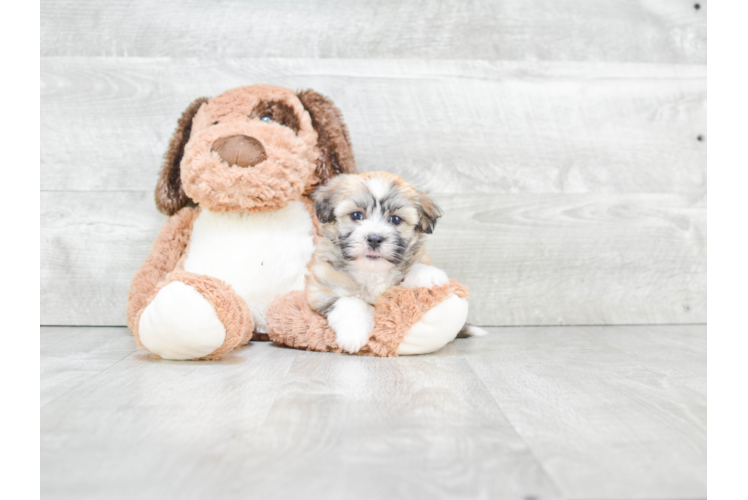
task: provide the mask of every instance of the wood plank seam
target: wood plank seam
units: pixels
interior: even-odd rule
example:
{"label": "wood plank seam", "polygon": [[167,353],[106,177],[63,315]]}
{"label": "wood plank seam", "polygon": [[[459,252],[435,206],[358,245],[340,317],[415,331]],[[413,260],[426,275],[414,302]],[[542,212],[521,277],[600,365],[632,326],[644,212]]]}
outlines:
{"label": "wood plank seam", "polygon": [[[497,410],[510,425],[517,439],[523,443],[528,453],[532,458],[537,467],[542,473],[545,480],[560,498],[564,497],[560,487],[548,472],[525,439],[518,431],[516,426],[508,417],[497,400],[494,397],[482,378],[474,369],[467,356],[463,354],[458,357],[463,360],[475,377],[479,381],[485,392],[490,398]],[[455,348],[460,353],[459,345]]]}
{"label": "wood plank seam", "polygon": [[117,361],[106,368],[100,371],[83,381],[71,387],[65,391],[59,394],[53,398],[42,405],[40,405],[40,409],[44,408],[60,398],[65,396],[70,393],[82,386],[90,382],[103,374],[120,363],[138,352],[139,349],[136,348],[135,350]]}

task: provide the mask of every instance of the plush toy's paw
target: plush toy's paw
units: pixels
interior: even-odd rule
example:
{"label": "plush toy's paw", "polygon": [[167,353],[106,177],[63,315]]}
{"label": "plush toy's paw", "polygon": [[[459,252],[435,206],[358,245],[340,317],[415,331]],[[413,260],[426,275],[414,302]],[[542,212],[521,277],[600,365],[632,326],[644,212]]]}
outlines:
{"label": "plush toy's paw", "polygon": [[430,353],[436,351],[455,339],[467,319],[468,309],[468,301],[452,293],[449,297],[424,314],[419,321],[412,326],[398,347],[396,353],[400,355],[409,355]]}
{"label": "plush toy's paw", "polygon": [[173,281],[162,288],[141,315],[138,328],[140,342],[150,351],[165,359],[176,360],[187,360],[208,356],[221,346],[226,338],[226,329],[217,314],[213,306],[194,287],[179,281]]}
{"label": "plush toy's paw", "polygon": [[368,343],[370,335],[374,327],[374,307],[355,297],[343,297],[336,301],[331,312],[327,314],[328,325],[335,332],[337,345],[346,352],[355,353]]}
{"label": "plush toy's paw", "polygon": [[418,263],[412,266],[401,284],[402,288],[418,288],[422,287],[431,288],[434,286],[441,286],[447,284],[450,280],[444,271],[433,266]]}

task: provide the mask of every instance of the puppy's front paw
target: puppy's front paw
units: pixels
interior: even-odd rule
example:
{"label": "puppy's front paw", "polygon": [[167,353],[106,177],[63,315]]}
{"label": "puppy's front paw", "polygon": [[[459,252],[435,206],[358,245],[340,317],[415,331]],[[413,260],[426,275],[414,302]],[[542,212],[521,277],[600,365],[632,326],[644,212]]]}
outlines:
{"label": "puppy's front paw", "polygon": [[447,284],[450,280],[444,271],[433,266],[422,264],[414,264],[411,268],[400,286],[407,288],[414,288],[425,287],[430,288]]}
{"label": "puppy's front paw", "polygon": [[345,351],[355,353],[368,343],[370,335],[374,327],[374,307],[355,297],[344,297],[337,300],[332,310],[327,316],[329,325],[336,334],[336,344]]}

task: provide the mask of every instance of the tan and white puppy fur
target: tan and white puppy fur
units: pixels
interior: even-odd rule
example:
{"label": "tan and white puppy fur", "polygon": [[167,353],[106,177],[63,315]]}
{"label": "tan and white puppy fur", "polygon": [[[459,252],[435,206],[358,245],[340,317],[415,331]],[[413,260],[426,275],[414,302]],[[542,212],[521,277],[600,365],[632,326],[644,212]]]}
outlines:
{"label": "tan and white puppy fur", "polygon": [[[429,197],[396,175],[385,172],[369,172],[359,175],[350,174],[337,176],[313,194],[316,214],[321,224],[322,235],[309,266],[306,288],[307,299],[312,309],[327,317],[329,325],[336,334],[336,343],[345,351],[355,353],[367,344],[374,325],[374,307],[377,297],[396,286],[411,288],[445,285],[449,280],[445,272],[431,265],[424,244],[427,235],[433,232],[441,211]],[[461,332],[461,336],[485,334],[483,330],[467,324]]]}

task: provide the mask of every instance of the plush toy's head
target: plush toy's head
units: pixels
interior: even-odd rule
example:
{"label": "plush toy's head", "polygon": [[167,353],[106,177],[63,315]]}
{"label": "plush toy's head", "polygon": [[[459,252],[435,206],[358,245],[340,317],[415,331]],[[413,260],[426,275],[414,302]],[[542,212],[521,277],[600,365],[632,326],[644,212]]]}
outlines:
{"label": "plush toy's head", "polygon": [[339,111],[329,99],[311,90],[296,93],[288,89],[266,85],[253,85],[230,90],[212,99],[200,98],[193,102],[182,115],[166,156],[156,191],[156,202],[160,211],[171,216],[191,201],[211,211],[224,212],[244,210],[253,212],[280,209],[334,176],[343,173],[357,173],[347,130]]}

